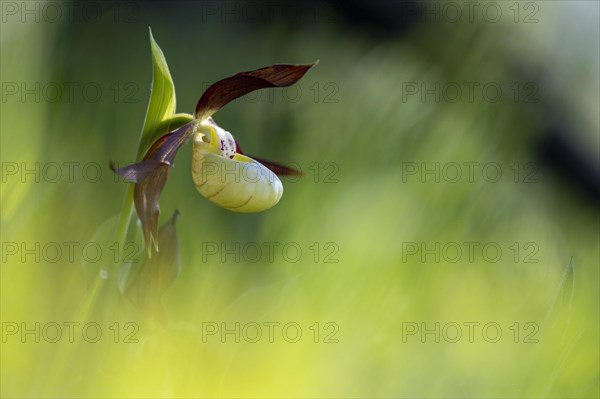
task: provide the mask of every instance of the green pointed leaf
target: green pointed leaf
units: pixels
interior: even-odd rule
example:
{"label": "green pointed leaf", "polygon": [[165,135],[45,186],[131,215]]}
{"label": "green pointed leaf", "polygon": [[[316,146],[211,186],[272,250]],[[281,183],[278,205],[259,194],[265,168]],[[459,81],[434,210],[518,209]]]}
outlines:
{"label": "green pointed leaf", "polygon": [[162,51],[154,39],[150,29],[150,38],[153,61],[153,76],[151,90],[151,95],[142,132],[138,149],[137,160],[141,159],[147,150],[156,139],[162,135],[168,132],[169,123],[163,123],[171,118],[175,114],[176,106],[176,101],[174,84],[165,58]]}

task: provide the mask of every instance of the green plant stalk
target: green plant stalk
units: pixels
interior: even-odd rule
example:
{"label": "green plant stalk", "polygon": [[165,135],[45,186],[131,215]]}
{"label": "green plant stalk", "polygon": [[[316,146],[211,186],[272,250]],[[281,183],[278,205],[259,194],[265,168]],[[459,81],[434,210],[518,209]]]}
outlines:
{"label": "green plant stalk", "polygon": [[133,207],[133,199],[135,184],[131,183],[128,187],[124,200],[118,225],[116,235],[117,242],[119,243],[119,247],[122,247],[124,245],[127,234],[129,230],[129,225],[131,224]]}
{"label": "green plant stalk", "polygon": [[[149,30],[153,64],[153,73],[151,94],[145,119],[139,139],[136,157],[136,163],[142,159],[153,141],[165,134],[193,120],[193,116],[189,114],[174,114],[176,106],[175,89],[164,54],[154,39],[151,29]],[[132,219],[135,184],[131,183],[127,189],[116,233],[117,242],[122,246],[127,236]]]}

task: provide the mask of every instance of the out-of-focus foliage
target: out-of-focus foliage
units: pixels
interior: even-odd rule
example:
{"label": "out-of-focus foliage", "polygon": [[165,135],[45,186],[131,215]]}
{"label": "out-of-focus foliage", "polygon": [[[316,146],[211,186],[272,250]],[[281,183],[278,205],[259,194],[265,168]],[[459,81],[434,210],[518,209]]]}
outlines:
{"label": "out-of-focus foliage", "polygon": [[[239,19],[210,10],[220,10],[214,2],[133,3],[129,6],[102,6],[103,15],[94,24],[79,17],[52,22],[4,13],[0,31],[2,96],[0,125],[2,170],[1,392],[3,397],[188,397],[192,396],[441,397],[598,397],[599,285],[598,207],[565,178],[538,162],[535,149],[550,119],[565,121],[567,133],[598,161],[598,6],[597,2],[537,2],[537,23],[515,23],[507,4],[502,6],[505,16],[499,23],[425,19],[404,33],[372,34],[328,4],[302,24],[293,24],[294,16],[252,18],[252,2],[231,2]],[[161,225],[177,208],[182,273],[161,300],[169,322],[158,328],[125,300],[113,280],[87,285],[80,263],[109,264],[128,260],[140,244],[139,236],[126,239],[135,244],[123,252],[103,243],[96,257],[93,233],[121,208],[126,185],[108,170],[108,160],[131,163],[148,102],[151,77],[148,25],[159,40],[175,83],[179,110],[191,110],[207,85],[227,75],[275,63],[304,63],[319,58],[321,63],[293,91],[265,91],[242,99],[219,112],[215,119],[234,134],[246,152],[301,167],[304,177],[284,180],[285,195],[275,208],[260,214],[233,214],[202,199],[192,183],[189,146],[181,149],[161,199]],[[412,83],[430,88],[452,82],[498,83],[504,91],[498,102],[463,97],[456,102],[406,94]],[[465,173],[457,183],[422,171],[452,164],[477,163],[472,183]],[[262,325],[262,339],[252,344],[253,330],[221,336],[222,327],[234,327]],[[446,335],[406,335],[406,327],[447,327]],[[102,338],[92,344],[81,337],[85,323],[99,323]],[[285,323],[298,323],[303,335],[294,344],[281,337]],[[53,322],[63,326],[62,340],[52,344],[41,328]],[[502,174],[496,183],[482,178],[483,165],[498,164]],[[495,343],[482,336],[482,327],[496,322],[503,334]],[[464,251],[458,262],[434,247],[456,243]],[[40,322],[40,336],[7,333],[14,326],[32,328]],[[63,95],[51,102],[41,89],[55,81]],[[503,251],[497,262],[481,250],[491,242]],[[429,255],[407,253],[412,242],[435,250]],[[453,323],[463,326],[459,342],[449,342]],[[463,243],[479,242],[471,262]],[[21,95],[22,87],[33,89],[38,81],[41,95]],[[72,343],[64,323],[79,323]],[[479,323],[471,343],[464,323]],[[278,323],[272,343],[264,323]],[[7,83],[15,81],[20,93],[9,95]],[[59,164],[62,177],[55,180],[51,163]],[[92,85],[102,94],[92,102]],[[68,82],[78,83],[70,99]],[[71,180],[64,162],[73,162]],[[267,243],[276,243],[271,260]],[[524,340],[533,330],[536,343]],[[338,342],[323,342],[330,333]],[[535,95],[536,102],[520,101]]]}

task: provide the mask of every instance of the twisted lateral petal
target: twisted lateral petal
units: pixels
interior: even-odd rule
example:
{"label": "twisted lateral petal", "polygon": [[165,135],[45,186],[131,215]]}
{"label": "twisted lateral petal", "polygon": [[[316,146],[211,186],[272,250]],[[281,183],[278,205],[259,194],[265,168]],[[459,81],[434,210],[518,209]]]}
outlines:
{"label": "twisted lateral petal", "polygon": [[280,164],[278,163],[253,156],[252,158],[263,165],[274,173],[279,176],[301,176],[304,174],[298,170],[285,165]]}
{"label": "twisted lateral petal", "polygon": [[307,71],[317,63],[297,65],[283,64],[277,64],[251,71],[241,72],[217,82],[212,85],[203,93],[198,102],[194,114],[196,119],[200,120],[204,120],[213,114],[228,103],[246,94],[259,89],[271,87],[284,87],[292,85],[302,78]]}
{"label": "twisted lateral petal", "polygon": [[149,256],[151,255],[151,247],[153,242],[156,251],[158,251],[158,225],[160,212],[159,199],[161,193],[167,180],[170,169],[170,165],[163,163],[159,163],[153,171],[146,176],[140,183],[136,183],[134,191],[134,201],[137,213],[141,221],[146,245]]}
{"label": "twisted lateral petal", "polygon": [[145,178],[161,165],[164,165],[164,163],[160,161],[150,160],[146,160],[117,169],[111,161],[110,166],[111,170],[123,177],[127,181],[141,184]]}
{"label": "twisted lateral petal", "polygon": [[193,132],[197,122],[192,121],[171,133],[169,133],[156,140],[149,150],[143,160],[149,159],[156,160],[166,163],[173,167],[176,154],[180,147],[190,138]]}
{"label": "twisted lateral petal", "polygon": [[147,152],[142,161],[122,168],[116,169],[111,163],[111,169],[125,179],[136,184],[134,191],[134,201],[137,213],[142,225],[147,250],[150,257],[152,243],[158,252],[158,223],[160,211],[159,198],[166,182],[177,152],[193,133],[195,124],[191,122],[173,132],[165,135],[156,140]]}
{"label": "twisted lateral petal", "polygon": [[[274,173],[279,176],[301,176],[304,174],[298,170],[288,166],[284,165],[271,161],[256,157],[257,156],[251,156],[251,158],[260,163],[266,167]],[[239,154],[244,154],[236,139],[235,142],[235,151]]]}

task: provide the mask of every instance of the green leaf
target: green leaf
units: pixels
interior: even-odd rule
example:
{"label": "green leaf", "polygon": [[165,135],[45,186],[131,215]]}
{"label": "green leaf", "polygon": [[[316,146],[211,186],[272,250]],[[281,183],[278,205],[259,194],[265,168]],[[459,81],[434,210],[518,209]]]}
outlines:
{"label": "green leaf", "polygon": [[166,61],[163,53],[159,46],[154,39],[150,28],[150,38],[153,61],[153,75],[151,91],[151,95],[137,153],[137,160],[141,159],[147,150],[157,138],[168,132],[169,124],[165,124],[164,121],[169,120],[175,114],[176,106],[176,101],[174,84]]}

